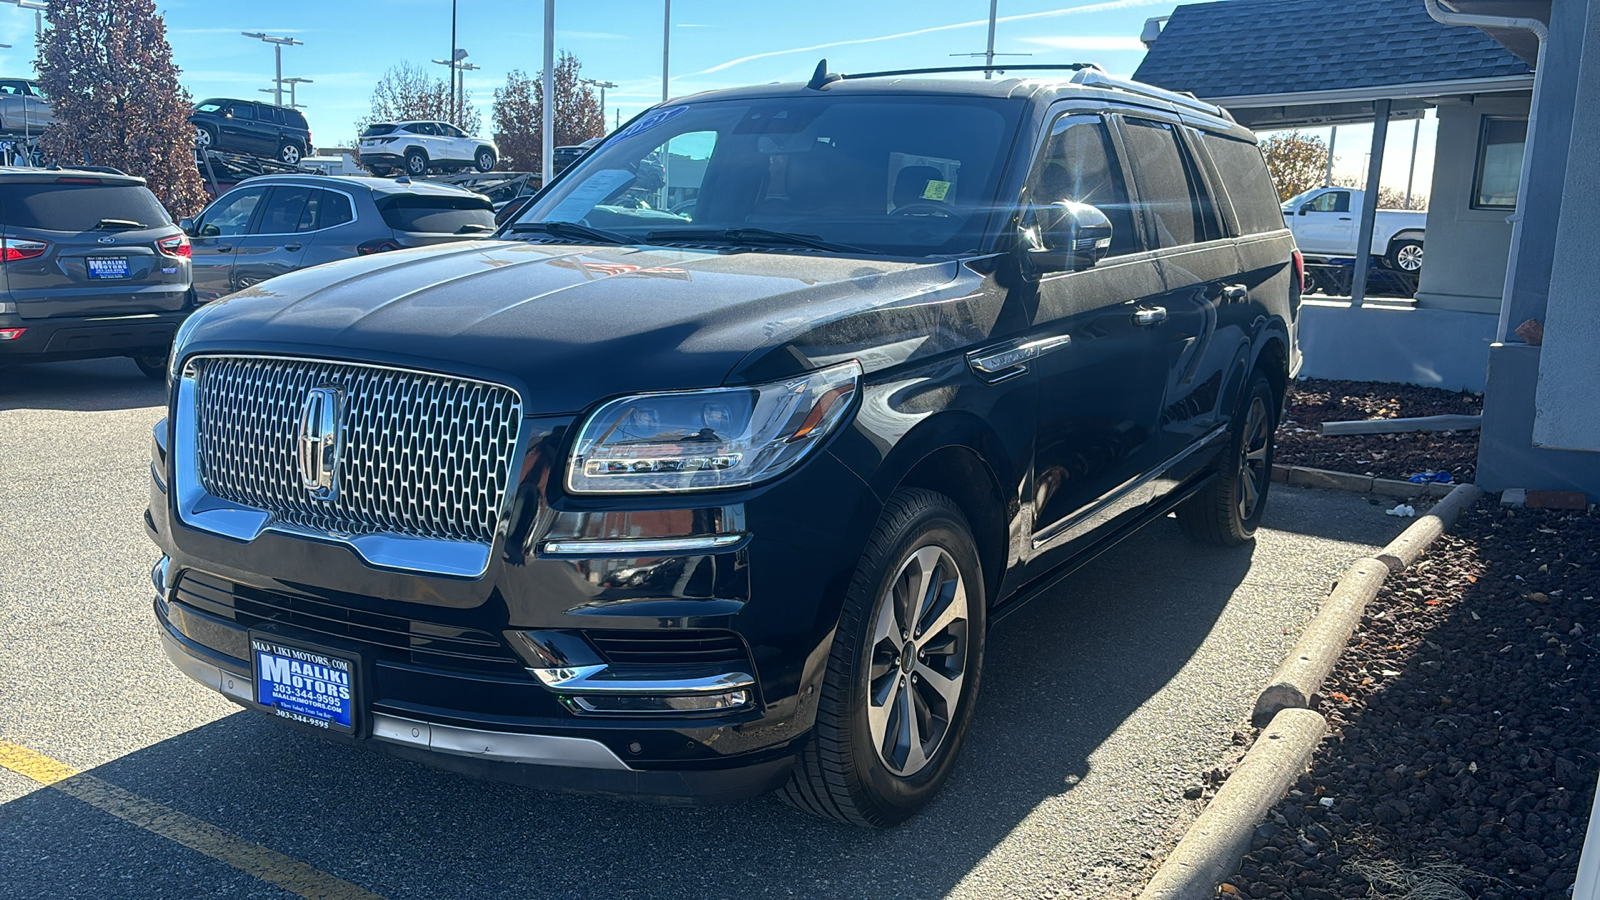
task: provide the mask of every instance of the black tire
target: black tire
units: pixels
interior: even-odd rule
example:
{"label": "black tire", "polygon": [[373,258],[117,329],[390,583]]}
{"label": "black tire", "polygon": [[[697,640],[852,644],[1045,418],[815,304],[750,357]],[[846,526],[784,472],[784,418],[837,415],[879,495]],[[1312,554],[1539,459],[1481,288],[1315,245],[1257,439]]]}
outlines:
{"label": "black tire", "polygon": [[413,177],[419,177],[426,174],[429,166],[428,158],[423,151],[414,148],[405,151],[405,169],[407,174]]}
{"label": "black tire", "polygon": [[392,171],[389,167],[383,166],[371,166],[369,169],[372,175],[376,177],[387,177]]}
{"label": "black tire", "polygon": [[474,166],[478,172],[488,172],[493,170],[497,162],[497,157],[493,150],[487,147],[480,147],[475,155]]}
{"label": "black tire", "polygon": [[302,149],[298,143],[291,141],[285,141],[280,146],[278,153],[278,159],[282,162],[289,165],[297,165],[304,156]]}
{"label": "black tire", "polygon": [[196,130],[195,141],[197,146],[203,149],[215,149],[218,142],[218,135],[216,131],[212,126],[201,124],[196,126]]}
{"label": "black tire", "polygon": [[1423,262],[1423,241],[1412,239],[1403,239],[1392,242],[1386,257],[1388,264],[1393,268],[1413,275],[1420,272]]}
{"label": "black tire", "polygon": [[1177,507],[1176,512],[1179,526],[1184,535],[1197,543],[1223,547],[1240,545],[1252,540],[1263,515],[1270,486],[1277,408],[1273,391],[1265,376],[1258,374],[1252,378],[1240,401],[1228,443],[1218,464],[1220,471],[1205,487]]}
{"label": "black tire", "polygon": [[167,374],[168,353],[164,352],[160,354],[133,356],[132,360],[143,374],[150,379],[165,382]]}
{"label": "black tire", "polygon": [[[886,827],[905,820],[927,804],[947,780],[970,724],[981,677],[986,623],[986,600],[976,547],[964,516],[950,499],[926,489],[901,489],[891,496],[872,534],[846,594],[818,700],[816,724],[780,797],[791,805],[819,816],[865,827]],[[873,717],[881,722],[884,739],[875,741]],[[900,600],[915,603],[922,614],[911,613]],[[911,623],[895,640],[896,623]],[[877,693],[885,702],[874,705],[870,693]],[[882,711],[869,719],[869,706]]]}

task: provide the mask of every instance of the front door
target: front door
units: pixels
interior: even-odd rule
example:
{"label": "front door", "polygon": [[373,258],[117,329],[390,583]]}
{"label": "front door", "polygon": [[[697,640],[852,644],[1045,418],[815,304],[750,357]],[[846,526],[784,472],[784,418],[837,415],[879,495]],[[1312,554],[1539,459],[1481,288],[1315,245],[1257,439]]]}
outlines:
{"label": "front door", "polygon": [[1025,202],[1038,206],[1064,199],[1096,206],[1111,220],[1113,232],[1109,255],[1092,269],[1046,276],[1040,281],[1032,335],[1045,349],[1029,365],[1038,378],[1038,421],[1033,478],[1033,572],[1044,571],[1084,547],[1084,538],[1129,523],[1141,513],[1149,497],[1142,478],[1160,459],[1159,419],[1167,372],[1161,351],[1168,325],[1148,322],[1145,311],[1166,287],[1146,245],[1141,214],[1130,200],[1125,169],[1107,121],[1099,115],[1065,112],[1056,118],[1030,177]]}
{"label": "front door", "polygon": [[1356,228],[1355,216],[1352,210],[1352,192],[1347,190],[1328,190],[1305,202],[1296,213],[1298,219],[1294,228],[1296,239],[1302,251],[1311,253],[1352,255],[1354,251]]}
{"label": "front door", "polygon": [[249,232],[251,224],[268,189],[264,187],[245,187],[229,192],[207,208],[195,222],[191,241],[193,286],[199,302],[209,302],[233,292],[233,269],[239,245]]}
{"label": "front door", "polygon": [[314,193],[322,193],[308,187],[287,185],[272,187],[265,201],[263,211],[256,219],[250,233],[238,241],[232,276],[233,290],[241,290],[299,268],[305,255],[306,232],[311,230],[308,219],[315,209],[308,210],[308,202]]}

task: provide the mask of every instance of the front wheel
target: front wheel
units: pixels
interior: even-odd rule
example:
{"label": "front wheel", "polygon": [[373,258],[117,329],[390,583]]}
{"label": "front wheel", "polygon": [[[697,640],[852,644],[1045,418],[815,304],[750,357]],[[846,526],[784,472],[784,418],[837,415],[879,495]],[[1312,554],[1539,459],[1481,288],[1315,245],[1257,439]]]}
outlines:
{"label": "front wheel", "polygon": [[404,158],[406,173],[413,177],[420,177],[426,174],[429,164],[427,157],[419,150],[414,149],[406,151]]}
{"label": "front wheel", "polygon": [[1220,473],[1197,493],[1176,508],[1179,527],[1186,536],[1199,543],[1217,546],[1236,546],[1247,542],[1254,536],[1263,514],[1270,484],[1276,422],[1276,406],[1272,389],[1265,377],[1257,374],[1250,383],[1235,417],[1230,439],[1219,466]]}
{"label": "front wheel", "polygon": [[167,374],[168,353],[140,355],[132,357],[135,364],[146,377],[158,381],[165,381]]}
{"label": "front wheel", "polygon": [[815,730],[780,796],[792,805],[815,814],[853,824],[880,828],[901,822],[927,804],[947,780],[972,717],[983,662],[986,602],[976,547],[964,516],[951,500],[930,490],[903,489],[890,496],[849,587],[821,688]]}
{"label": "front wheel", "polygon": [[497,161],[493,151],[485,147],[478,150],[475,157],[475,166],[478,172],[488,172],[494,169]]}

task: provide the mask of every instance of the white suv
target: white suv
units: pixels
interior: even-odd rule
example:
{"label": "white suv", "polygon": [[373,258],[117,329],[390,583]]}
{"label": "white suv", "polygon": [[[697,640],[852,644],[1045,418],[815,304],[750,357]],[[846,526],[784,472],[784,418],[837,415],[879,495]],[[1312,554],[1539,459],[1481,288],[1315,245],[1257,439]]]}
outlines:
{"label": "white suv", "polygon": [[491,141],[467,135],[462,129],[449,123],[433,121],[374,122],[362,132],[358,150],[361,161],[374,175],[383,176],[398,168],[413,176],[423,176],[430,170],[457,171],[471,167],[483,173],[492,170],[498,159],[497,146]]}

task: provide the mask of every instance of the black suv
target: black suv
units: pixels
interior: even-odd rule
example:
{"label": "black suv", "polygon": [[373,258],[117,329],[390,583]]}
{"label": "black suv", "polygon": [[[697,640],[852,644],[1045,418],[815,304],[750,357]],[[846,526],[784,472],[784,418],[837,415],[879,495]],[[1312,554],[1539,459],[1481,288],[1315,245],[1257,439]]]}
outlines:
{"label": "black suv", "polygon": [[247,154],[259,157],[275,158],[292,166],[313,152],[312,136],[306,119],[298,110],[247,100],[218,98],[204,100],[196,106],[189,120],[195,126],[195,141],[199,148]]}
{"label": "black suv", "polygon": [[862,826],[896,823],[923,805],[948,777],[976,703],[989,623],[1056,584],[1066,572],[1172,510],[1189,536],[1217,546],[1249,541],[1264,511],[1278,411],[1299,358],[1295,335],[1302,267],[1255,139],[1215,107],[1086,68],[1036,79],[965,80],[887,73],[839,78],[821,66],[811,82],[704,93],[649,109],[571,167],[493,240],[331,264],[270,281],[196,313],[179,336],[168,423],[158,428],[148,529],[165,554],[154,568],[155,612],[168,656],[182,671],[244,705],[310,730],[454,769],[563,789],[726,801],[777,788],[795,806]]}
{"label": "black suv", "polygon": [[192,309],[190,243],[141,179],[107,170],[0,168],[0,364],[129,355],[152,378],[166,378],[166,352],[180,324]]}

